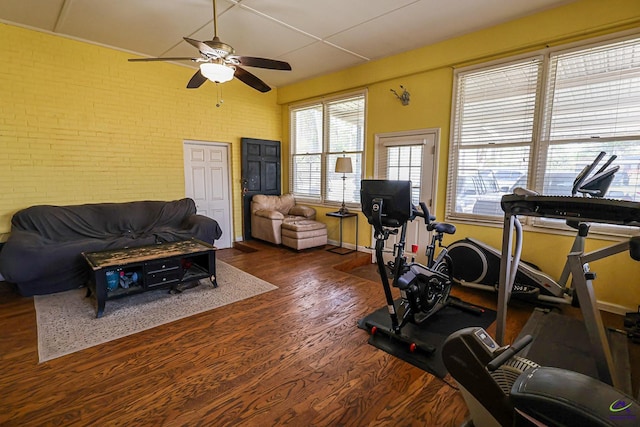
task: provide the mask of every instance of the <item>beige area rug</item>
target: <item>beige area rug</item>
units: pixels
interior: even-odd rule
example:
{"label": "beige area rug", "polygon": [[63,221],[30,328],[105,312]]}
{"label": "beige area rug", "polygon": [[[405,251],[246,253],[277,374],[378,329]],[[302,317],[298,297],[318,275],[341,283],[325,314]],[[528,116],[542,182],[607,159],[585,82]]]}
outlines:
{"label": "beige area rug", "polygon": [[208,279],[202,281],[201,285],[184,291],[179,294],[169,294],[167,288],[107,301],[102,318],[96,318],[95,299],[85,297],[87,289],[79,289],[48,295],[34,297],[37,321],[39,362],[43,362],[87,348],[216,308],[276,289],[277,287],[221,261],[216,261],[218,288],[213,288]]}

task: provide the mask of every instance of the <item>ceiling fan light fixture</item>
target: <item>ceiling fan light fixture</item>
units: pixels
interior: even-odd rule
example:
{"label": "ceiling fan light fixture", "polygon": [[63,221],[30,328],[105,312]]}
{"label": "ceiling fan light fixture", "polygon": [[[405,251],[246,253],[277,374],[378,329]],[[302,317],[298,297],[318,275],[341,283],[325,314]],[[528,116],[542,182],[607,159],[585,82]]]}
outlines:
{"label": "ceiling fan light fixture", "polygon": [[203,76],[212,81],[218,83],[224,83],[229,81],[233,79],[235,68],[224,65],[223,64],[207,62],[208,63],[200,63],[200,70]]}

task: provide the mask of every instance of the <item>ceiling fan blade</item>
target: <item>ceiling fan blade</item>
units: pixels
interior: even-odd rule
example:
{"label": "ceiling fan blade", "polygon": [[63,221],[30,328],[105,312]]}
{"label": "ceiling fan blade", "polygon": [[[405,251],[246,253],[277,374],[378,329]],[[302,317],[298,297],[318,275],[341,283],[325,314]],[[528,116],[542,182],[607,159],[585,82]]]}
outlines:
{"label": "ceiling fan blade", "polygon": [[189,57],[163,57],[161,58],[131,58],[127,60],[130,62],[143,62],[162,61],[168,61],[185,60],[196,61],[197,59]]}
{"label": "ceiling fan blade", "polygon": [[217,51],[206,44],[204,42],[193,39],[187,37],[183,37],[184,40],[195,47],[201,52],[207,53],[215,56],[218,57],[219,55]]}
{"label": "ceiling fan blade", "polygon": [[233,56],[239,61],[241,65],[246,66],[269,69],[280,70],[292,70],[291,66],[287,62],[270,59],[254,57],[242,56]]}
{"label": "ceiling fan blade", "polygon": [[263,93],[270,91],[271,89],[270,87],[256,76],[242,68],[236,65],[235,77],[244,83],[259,91]]}
{"label": "ceiling fan blade", "polygon": [[204,75],[203,76],[200,70],[198,70],[192,77],[188,83],[186,88],[193,89],[198,88],[204,83],[208,80],[207,79]]}

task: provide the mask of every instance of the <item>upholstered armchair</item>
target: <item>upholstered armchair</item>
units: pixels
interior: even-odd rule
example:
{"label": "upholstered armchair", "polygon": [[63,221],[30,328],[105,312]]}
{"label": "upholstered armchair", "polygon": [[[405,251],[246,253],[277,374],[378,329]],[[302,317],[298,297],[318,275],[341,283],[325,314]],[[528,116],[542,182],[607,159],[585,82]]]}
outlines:
{"label": "upholstered armchair", "polygon": [[296,204],[293,194],[286,194],[281,196],[273,195],[253,195],[251,203],[251,233],[252,237],[270,242],[276,244],[282,244],[282,235],[281,231],[283,222],[288,221],[302,220],[306,219],[311,220],[315,219],[316,212],[313,208]]}

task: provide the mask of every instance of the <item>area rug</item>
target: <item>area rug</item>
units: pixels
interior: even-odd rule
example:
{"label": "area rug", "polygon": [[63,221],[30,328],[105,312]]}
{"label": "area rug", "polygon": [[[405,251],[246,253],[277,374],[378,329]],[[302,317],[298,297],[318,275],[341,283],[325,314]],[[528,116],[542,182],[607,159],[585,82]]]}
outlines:
{"label": "area rug", "polygon": [[108,301],[102,318],[96,318],[95,299],[86,297],[86,289],[79,289],[48,295],[34,297],[37,321],[38,343],[38,351],[40,363],[164,324],[220,307],[278,288],[269,283],[218,260],[216,264],[218,288],[214,288],[208,280],[203,280],[200,285],[177,294],[169,294],[166,288]]}
{"label": "area rug", "polygon": [[[443,363],[441,350],[444,342],[451,333],[466,327],[478,326],[486,329],[496,318],[496,312],[485,307],[480,315],[462,310],[448,305],[419,326],[409,323],[402,330],[403,334],[411,340],[422,343],[435,349],[434,353],[428,354],[419,351],[411,352],[407,343],[394,339],[390,339],[387,335],[380,333],[370,335],[368,343],[398,358],[430,373],[440,378],[444,378],[447,374],[447,370]],[[369,330],[369,324],[378,325],[391,329],[391,322],[386,305],[358,321],[358,328]],[[395,307],[399,305],[398,300]]]}

